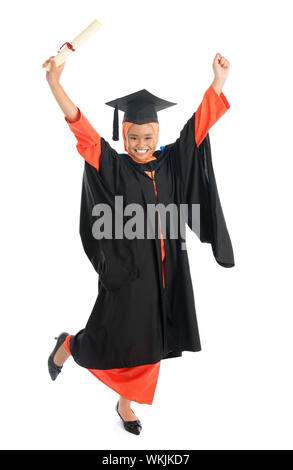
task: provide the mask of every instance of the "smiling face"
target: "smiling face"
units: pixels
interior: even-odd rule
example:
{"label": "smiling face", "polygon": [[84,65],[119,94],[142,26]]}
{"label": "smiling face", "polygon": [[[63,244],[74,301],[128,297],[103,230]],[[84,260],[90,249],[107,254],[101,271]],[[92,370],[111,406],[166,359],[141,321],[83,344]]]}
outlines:
{"label": "smiling face", "polygon": [[139,160],[143,160],[151,155],[155,152],[157,143],[156,135],[152,126],[148,124],[144,124],[140,125],[134,124],[128,129],[127,140],[127,148],[128,152],[134,156]]}

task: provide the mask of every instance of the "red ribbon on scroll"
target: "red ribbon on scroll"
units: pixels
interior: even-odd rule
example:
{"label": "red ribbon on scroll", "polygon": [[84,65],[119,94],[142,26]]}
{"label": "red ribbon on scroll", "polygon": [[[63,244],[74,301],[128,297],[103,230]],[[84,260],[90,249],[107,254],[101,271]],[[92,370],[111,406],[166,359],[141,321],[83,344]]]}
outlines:
{"label": "red ribbon on scroll", "polygon": [[58,53],[60,52],[63,46],[67,45],[67,46],[70,50],[75,51],[75,50],[72,45],[71,43],[67,42],[66,42],[59,48]]}

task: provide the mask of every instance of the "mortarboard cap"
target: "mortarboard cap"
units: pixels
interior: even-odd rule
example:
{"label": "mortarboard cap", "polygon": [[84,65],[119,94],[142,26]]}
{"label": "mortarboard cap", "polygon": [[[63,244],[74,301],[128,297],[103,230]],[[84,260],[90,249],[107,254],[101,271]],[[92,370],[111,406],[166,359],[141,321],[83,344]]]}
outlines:
{"label": "mortarboard cap", "polygon": [[119,141],[119,132],[118,109],[125,112],[123,122],[131,122],[137,124],[143,124],[151,122],[158,122],[157,112],[177,104],[162,99],[152,94],[145,89],[139,91],[114,100],[106,103],[105,104],[115,108],[114,112],[113,127],[113,141]]}

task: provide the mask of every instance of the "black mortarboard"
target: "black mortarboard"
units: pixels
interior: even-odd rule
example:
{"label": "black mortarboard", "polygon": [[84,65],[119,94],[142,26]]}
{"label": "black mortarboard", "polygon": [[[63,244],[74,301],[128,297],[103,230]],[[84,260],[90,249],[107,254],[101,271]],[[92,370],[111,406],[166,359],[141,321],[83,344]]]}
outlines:
{"label": "black mortarboard", "polygon": [[115,108],[114,112],[113,129],[113,141],[119,141],[119,132],[118,109],[125,112],[123,122],[131,122],[137,124],[143,124],[151,122],[158,122],[157,112],[177,104],[162,99],[150,93],[145,89],[139,91],[106,103],[105,104]]}

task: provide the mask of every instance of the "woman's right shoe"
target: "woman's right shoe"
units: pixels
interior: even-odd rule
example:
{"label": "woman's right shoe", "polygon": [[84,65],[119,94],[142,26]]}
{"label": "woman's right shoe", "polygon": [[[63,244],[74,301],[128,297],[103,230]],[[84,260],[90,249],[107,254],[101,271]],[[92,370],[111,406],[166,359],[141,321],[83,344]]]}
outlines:
{"label": "woman's right shoe", "polygon": [[118,409],[119,403],[119,399],[116,405],[116,410],[118,414],[123,422],[124,428],[128,431],[134,434],[139,435],[142,428],[142,427],[141,423],[139,419],[132,421],[125,421],[121,416],[119,413]]}
{"label": "woman's right shoe", "polygon": [[53,359],[55,355],[56,352],[63,343],[68,335],[68,333],[64,332],[63,332],[56,338],[57,340],[55,347],[51,353],[48,359],[48,367],[50,376],[52,380],[55,380],[60,372],[61,372],[63,366],[59,366],[54,363]]}

